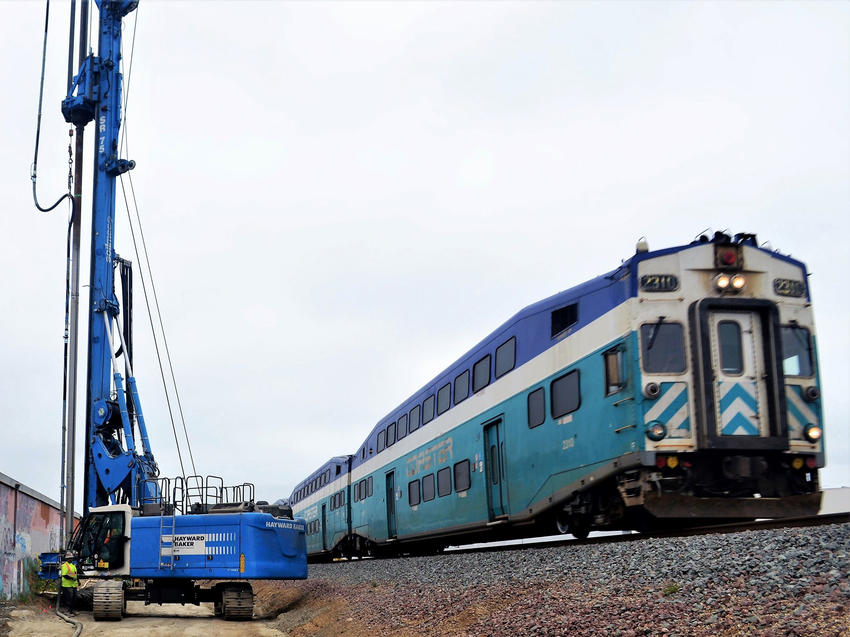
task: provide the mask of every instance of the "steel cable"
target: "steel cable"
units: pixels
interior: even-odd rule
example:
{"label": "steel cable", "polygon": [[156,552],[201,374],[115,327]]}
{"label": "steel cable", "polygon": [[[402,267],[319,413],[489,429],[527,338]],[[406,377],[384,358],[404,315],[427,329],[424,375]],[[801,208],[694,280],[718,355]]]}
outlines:
{"label": "steel cable", "polygon": [[36,186],[37,178],[37,166],[40,136],[43,101],[43,94],[46,59],[46,52],[48,35],[49,19],[49,8],[50,0],[46,0],[45,22],[40,83],[35,144],[34,153],[34,158],[31,167],[31,176],[33,197],[34,203],[37,209],[42,212],[48,212],[54,210],[63,200],[71,198],[71,188],[72,178],[69,172],[69,178],[68,191],[64,194],[52,205],[48,207],[42,207],[38,202]]}

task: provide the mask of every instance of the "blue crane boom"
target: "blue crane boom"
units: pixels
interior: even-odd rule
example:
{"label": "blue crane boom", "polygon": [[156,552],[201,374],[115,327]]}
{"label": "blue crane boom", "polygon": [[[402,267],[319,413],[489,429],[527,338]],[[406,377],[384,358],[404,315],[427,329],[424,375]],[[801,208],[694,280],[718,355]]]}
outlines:
{"label": "blue crane boom", "polygon": [[[136,164],[119,156],[122,98],[121,50],[122,19],[137,8],[139,0],[95,0],[99,9],[99,54],[84,58],[62,105],[63,117],[80,130],[94,120],[96,124],[92,217],[85,458],[84,517],[69,544],[83,576],[100,578],[94,588],[93,608],[95,619],[121,619],[125,600],[142,600],[148,603],[214,603],[216,613],[233,619],[250,619],[254,608],[250,579],[302,579],[307,577],[305,520],[293,519],[291,508],[254,501],[253,484],[224,487],[219,477],[179,477],[173,482],[161,477],[150,444],[133,369],[129,334],[122,330],[121,309],[115,290],[115,269],[126,264],[115,252],[115,218],[116,180]],[[194,578],[228,580],[206,589],[194,583]],[[122,285],[123,298],[129,303],[129,291]],[[144,586],[131,584],[144,579]]]}
{"label": "blue crane boom", "polygon": [[[121,54],[122,18],[139,6],[137,0],[96,0],[100,11],[98,56],[89,55],[83,62],[61,107],[65,120],[79,127],[97,119],[96,154],[94,165],[93,188],[86,419],[86,443],[88,447],[85,462],[84,509],[122,502],[138,507],[145,497],[156,496],[154,492],[142,493],[144,486],[150,491],[155,487],[159,471],[150,446],[127,348],[122,347],[127,377],[123,379],[116,363],[111,334],[113,321],[119,317],[119,304],[114,291],[116,255],[114,245],[116,178],[136,166],[134,162],[119,157],[123,77],[120,70]],[[142,449],[136,449],[135,434],[130,413],[135,413]]]}

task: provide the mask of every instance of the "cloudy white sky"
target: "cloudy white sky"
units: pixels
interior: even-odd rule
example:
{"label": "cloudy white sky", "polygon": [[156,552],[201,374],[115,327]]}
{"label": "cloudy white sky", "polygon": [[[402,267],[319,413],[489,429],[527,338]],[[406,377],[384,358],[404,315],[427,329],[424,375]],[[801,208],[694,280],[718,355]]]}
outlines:
{"label": "cloudy white sky", "polygon": [[[749,232],[809,264],[819,338],[828,452],[825,486],[850,485],[850,367],[848,357],[850,194],[850,4],[837,2],[607,3],[413,2],[260,3],[141,0],[127,120],[129,157],[137,161],[134,180],[197,467],[230,483],[253,481],[262,500],[288,495],[295,483],[330,456],[353,452],[376,421],[519,308],[614,267],[646,236],[652,249],[685,243],[706,228]],[[0,1],[2,75],[0,181],[4,195],[0,227],[0,471],[58,499],[66,210],[37,214],[31,202],[29,172],[35,133],[44,3]],[[65,86],[69,3],[53,0],[38,185],[43,201],[59,196],[67,173],[67,128],[58,110]],[[141,298],[137,299],[136,369],[154,451],[166,476],[179,471]],[[117,251],[135,261],[123,207],[118,208]]]}

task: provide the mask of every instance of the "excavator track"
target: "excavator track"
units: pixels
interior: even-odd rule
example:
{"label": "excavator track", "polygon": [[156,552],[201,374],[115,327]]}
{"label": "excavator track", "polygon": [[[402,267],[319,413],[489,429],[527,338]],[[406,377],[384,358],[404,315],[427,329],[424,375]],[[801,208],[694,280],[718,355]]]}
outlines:
{"label": "excavator track", "polygon": [[251,585],[246,583],[233,583],[222,586],[221,601],[221,614],[225,619],[232,620],[250,620],[253,616],[253,602],[254,604],[253,591]]}
{"label": "excavator track", "polygon": [[123,586],[123,582],[119,580],[108,580],[106,581],[98,582],[94,587],[92,603],[93,614],[94,620],[121,620],[122,618],[125,606],[125,599]]}

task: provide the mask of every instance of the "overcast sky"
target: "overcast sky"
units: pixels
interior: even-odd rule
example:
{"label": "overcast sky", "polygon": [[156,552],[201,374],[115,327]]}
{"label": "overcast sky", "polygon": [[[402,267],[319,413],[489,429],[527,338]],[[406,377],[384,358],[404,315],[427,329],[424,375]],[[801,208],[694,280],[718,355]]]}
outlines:
{"label": "overcast sky", "polygon": [[[227,483],[255,482],[260,499],[276,500],[330,456],[354,452],[373,424],[518,309],[619,265],[644,235],[653,249],[686,243],[707,228],[751,233],[808,264],[816,315],[826,419],[827,469],[821,474],[824,486],[850,485],[849,255],[850,209],[850,4],[845,2],[595,3],[373,3],[173,2],[142,0],[126,27],[139,15],[127,115],[129,157],[138,162],[133,177],[198,472],[222,475]],[[66,209],[43,215],[32,207],[29,172],[35,134],[44,2],[0,1],[2,79],[0,179],[0,471],[58,500]],[[65,90],[69,3],[53,0],[38,190],[44,202],[60,195],[67,175],[67,128],[58,109]],[[180,472],[137,281],[136,372],[154,451],[165,476]],[[122,203],[116,232],[118,253],[136,262]],[[88,223],[91,199],[86,195],[83,220]]]}

